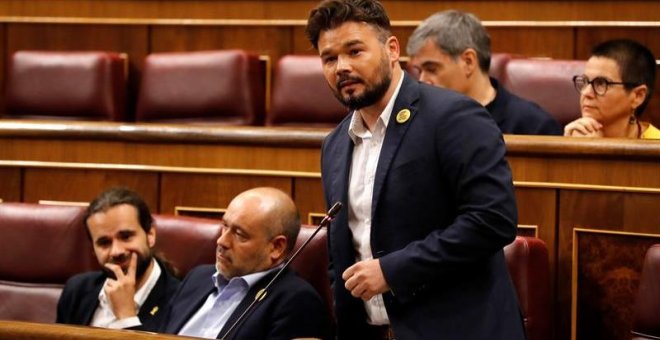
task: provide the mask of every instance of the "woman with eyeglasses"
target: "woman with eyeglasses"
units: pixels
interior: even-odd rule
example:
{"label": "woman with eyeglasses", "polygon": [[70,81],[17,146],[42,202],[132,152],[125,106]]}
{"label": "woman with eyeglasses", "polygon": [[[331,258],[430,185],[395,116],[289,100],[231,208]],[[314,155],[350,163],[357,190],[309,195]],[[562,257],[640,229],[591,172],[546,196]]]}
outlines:
{"label": "woman with eyeglasses", "polygon": [[660,139],[660,130],[649,123],[640,121],[639,118],[650,100],[653,93],[656,73],[656,61],[649,49],[632,40],[612,40],[600,44],[596,46],[586,64],[584,74],[572,77],[576,89],[580,94],[581,117],[566,125],[564,132],[564,136],[589,137],[604,137],[650,139]]}

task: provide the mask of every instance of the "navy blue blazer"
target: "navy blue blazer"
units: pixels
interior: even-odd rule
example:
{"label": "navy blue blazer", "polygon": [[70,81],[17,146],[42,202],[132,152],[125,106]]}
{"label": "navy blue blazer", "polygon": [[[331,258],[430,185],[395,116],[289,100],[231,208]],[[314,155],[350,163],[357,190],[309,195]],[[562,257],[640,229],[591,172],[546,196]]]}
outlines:
{"label": "navy blue blazer", "polygon": [[[95,271],[75,275],[68,280],[58,301],[56,322],[63,324],[89,325],[95,311],[99,304],[98,296],[107,277],[102,271]],[[138,312],[138,316],[142,324],[139,329],[149,331],[157,331],[164,317],[169,299],[175,293],[179,286],[179,281],[175,278],[161,265],[162,272],[156,284]]]}
{"label": "navy blue blazer", "polygon": [[[384,295],[385,305],[396,339],[524,339],[524,332],[515,292],[505,264],[502,248],[516,237],[517,211],[510,169],[505,159],[505,147],[500,130],[483,106],[468,98],[453,92],[418,83],[404,73],[404,79],[388,124],[376,171],[372,205],[371,247],[375,258],[379,258],[384,277],[392,290]],[[343,209],[331,224],[328,235],[338,331],[339,338],[371,338],[363,302],[351,296],[345,288],[341,274],[356,261],[352,243],[352,234],[348,226],[348,209]],[[324,141],[322,149],[322,178],[327,206],[337,201],[348,203],[348,183],[353,147],[348,132],[350,113]],[[404,109],[410,110],[411,117],[403,123],[396,122],[397,113]]]}
{"label": "navy blue blazer", "polygon": [[497,82],[494,78],[490,78],[491,84],[496,89],[496,95],[493,101],[486,105],[487,109],[504,134],[533,135],[563,135],[563,129],[557,121],[548,113],[535,103],[519,97],[511,93]]}
{"label": "navy blue blazer", "polygon": [[[257,292],[266,286],[275,273],[267,275],[250,288],[249,292],[232,314],[218,335],[229,339],[287,339],[307,337],[313,337],[326,339],[330,336],[329,320],[327,310],[321,298],[311,285],[287,269],[270,289],[266,296],[244,321],[240,327],[235,329],[227,338],[226,334],[231,326],[254,299]],[[173,298],[164,323],[160,331],[164,333],[177,334],[191,317],[198,311],[215,288],[212,281],[212,276],[216,270],[214,265],[203,265],[195,268],[186,276],[179,290]]]}

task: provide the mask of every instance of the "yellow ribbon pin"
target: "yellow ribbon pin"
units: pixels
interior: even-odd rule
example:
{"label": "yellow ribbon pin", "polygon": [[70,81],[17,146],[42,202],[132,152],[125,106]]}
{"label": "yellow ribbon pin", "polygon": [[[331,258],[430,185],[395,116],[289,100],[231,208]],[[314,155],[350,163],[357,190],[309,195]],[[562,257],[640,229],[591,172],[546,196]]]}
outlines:
{"label": "yellow ribbon pin", "polygon": [[411,115],[411,114],[410,110],[406,109],[403,109],[397,113],[396,118],[397,123],[402,124],[408,121]]}
{"label": "yellow ribbon pin", "polygon": [[158,306],[154,306],[150,312],[149,314],[153,316],[154,315],[158,312],[159,308]]}

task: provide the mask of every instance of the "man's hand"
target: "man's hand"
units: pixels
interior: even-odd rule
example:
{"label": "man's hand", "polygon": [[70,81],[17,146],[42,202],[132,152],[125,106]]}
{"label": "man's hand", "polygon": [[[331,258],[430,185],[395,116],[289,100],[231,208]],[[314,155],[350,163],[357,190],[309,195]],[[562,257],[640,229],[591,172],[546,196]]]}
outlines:
{"label": "man's hand", "polygon": [[346,269],[342,276],[345,281],[345,288],[351,292],[352,296],[360,298],[366,301],[370,300],[373,296],[384,293],[390,290],[389,286],[386,282],[380,266],[380,263],[378,259],[372,259],[370,260],[361,261]]}
{"label": "man's hand", "polygon": [[108,263],[104,265],[115,273],[116,279],[107,279],[104,288],[105,293],[111,305],[112,310],[116,318],[119,320],[137,315],[134,299],[136,288],[136,277],[137,257],[137,253],[132,253],[128,270],[125,275],[119,265]]}
{"label": "man's hand", "polygon": [[565,126],[564,131],[564,136],[581,137],[602,137],[602,124],[592,118],[588,117],[583,117],[573,121]]}

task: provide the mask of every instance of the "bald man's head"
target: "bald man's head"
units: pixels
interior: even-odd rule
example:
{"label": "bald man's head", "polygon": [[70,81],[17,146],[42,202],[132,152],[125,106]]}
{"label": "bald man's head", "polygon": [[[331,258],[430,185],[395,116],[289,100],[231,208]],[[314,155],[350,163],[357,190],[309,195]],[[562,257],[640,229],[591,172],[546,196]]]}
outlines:
{"label": "bald man's head", "polygon": [[249,212],[257,217],[259,223],[266,231],[270,238],[280,234],[285,236],[287,240],[287,253],[293,249],[301,226],[300,217],[297,208],[295,204],[289,195],[278,189],[270,187],[259,187],[245,191],[234,198],[229,207],[233,204],[248,204],[253,206],[254,210]]}

